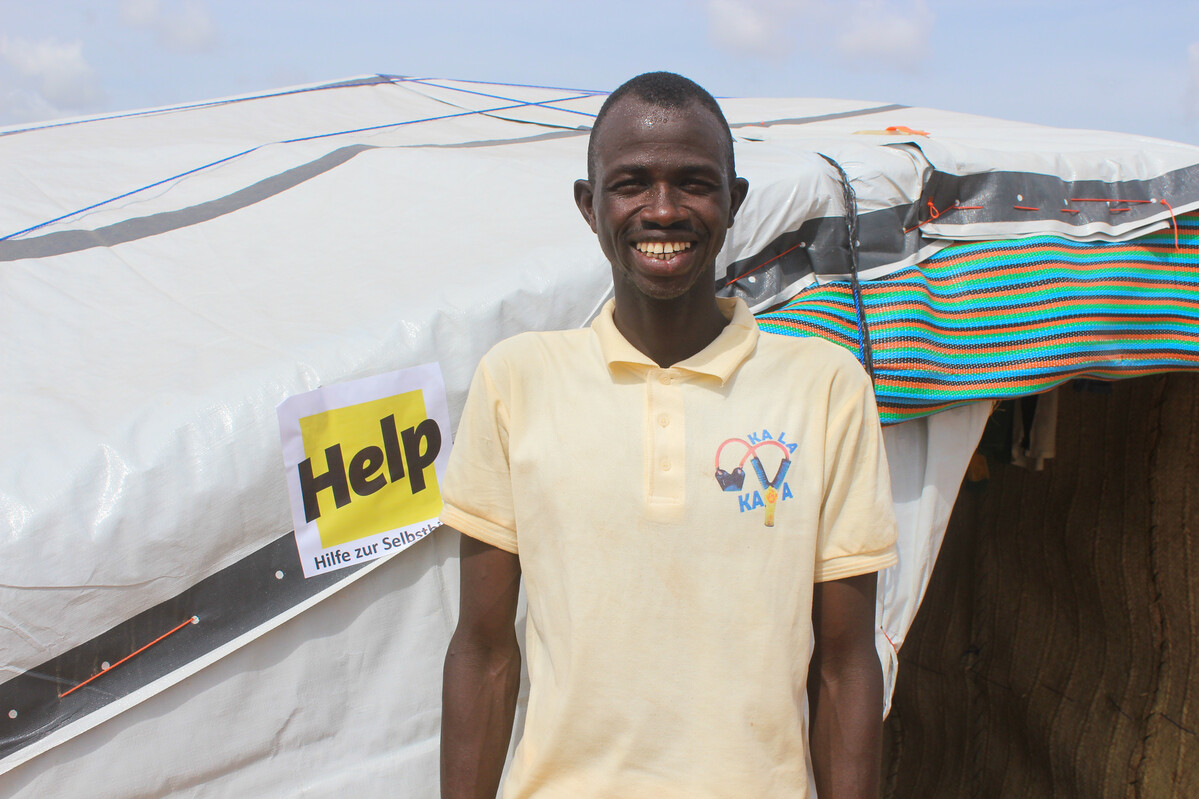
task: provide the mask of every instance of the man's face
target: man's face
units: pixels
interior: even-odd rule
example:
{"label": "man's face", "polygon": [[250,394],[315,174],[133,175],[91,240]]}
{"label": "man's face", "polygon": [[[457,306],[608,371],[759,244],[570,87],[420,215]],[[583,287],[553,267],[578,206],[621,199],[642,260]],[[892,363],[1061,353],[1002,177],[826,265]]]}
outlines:
{"label": "man's face", "polygon": [[712,268],[732,220],[746,193],[749,184],[729,173],[727,140],[722,126],[709,110],[698,104],[676,109],[659,108],[629,97],[610,110],[599,132],[593,180],[575,182],[575,200],[612,265],[619,297],[623,281],[643,296],[659,300],[675,299],[693,290],[711,292]]}

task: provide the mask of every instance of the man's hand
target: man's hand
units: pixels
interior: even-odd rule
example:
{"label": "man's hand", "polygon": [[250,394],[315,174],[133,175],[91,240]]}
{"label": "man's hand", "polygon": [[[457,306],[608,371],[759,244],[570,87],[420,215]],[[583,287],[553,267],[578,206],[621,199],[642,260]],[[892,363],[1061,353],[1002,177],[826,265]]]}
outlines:
{"label": "man's hand", "polygon": [[512,729],[520,677],[520,652],[514,626],[521,571],[517,556],[462,534],[460,546],[461,604],[459,621],[449,645],[444,666],[441,747],[441,799],[495,799]]}
{"label": "man's hand", "polygon": [[880,786],[883,692],[881,668],[874,642],[877,573],[815,584],[813,603],[813,632],[815,647],[809,670],[808,683],[811,737],[810,746],[818,796],[822,799],[878,799]]}

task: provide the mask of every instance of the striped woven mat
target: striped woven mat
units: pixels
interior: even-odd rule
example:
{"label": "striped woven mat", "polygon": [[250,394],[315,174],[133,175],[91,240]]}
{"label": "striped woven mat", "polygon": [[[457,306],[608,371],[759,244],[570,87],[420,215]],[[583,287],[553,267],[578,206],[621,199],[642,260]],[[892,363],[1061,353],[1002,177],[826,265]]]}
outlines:
{"label": "striped woven mat", "polygon": [[[860,283],[873,360],[876,393],[882,424],[894,424],[972,401],[1014,397],[1044,391],[1075,377],[1116,379],[1169,371],[1199,369],[1199,213],[1179,216],[1173,228],[1122,243],[1081,243],[1050,235],[1003,241],[953,244],[918,266],[906,268],[881,279]],[[861,355],[857,318],[848,281],[833,281],[807,287],[783,307],[757,315],[761,329],[774,334],[821,336]]]}

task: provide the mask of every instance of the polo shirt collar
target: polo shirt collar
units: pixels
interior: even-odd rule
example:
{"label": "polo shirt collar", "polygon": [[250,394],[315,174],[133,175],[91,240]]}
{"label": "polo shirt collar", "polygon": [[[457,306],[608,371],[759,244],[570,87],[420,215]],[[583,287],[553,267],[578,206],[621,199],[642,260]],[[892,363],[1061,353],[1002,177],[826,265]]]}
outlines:
{"label": "polo shirt collar", "polygon": [[[702,350],[684,361],[675,364],[670,368],[713,377],[725,384],[755,349],[759,333],[756,322],[742,298],[718,298],[717,303],[721,312],[729,322],[715,340]],[[590,326],[597,336],[603,357],[611,371],[619,365],[658,369],[658,364],[630,344],[617,328],[613,319],[615,300],[609,300]]]}

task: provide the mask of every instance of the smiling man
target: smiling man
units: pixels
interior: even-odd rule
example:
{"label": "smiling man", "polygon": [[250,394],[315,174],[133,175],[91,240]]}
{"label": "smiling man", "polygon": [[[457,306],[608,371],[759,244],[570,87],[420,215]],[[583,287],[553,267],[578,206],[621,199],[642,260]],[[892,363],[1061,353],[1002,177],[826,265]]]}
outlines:
{"label": "smiling man", "polygon": [[[529,599],[526,647],[531,687],[525,729],[503,789],[505,799],[809,797],[808,752],[821,799],[878,796],[882,703],[881,669],[874,647],[876,571],[895,563],[894,522],[880,431],[869,380],[851,354],[823,340],[762,336],[744,303],[715,297],[714,263],[749,185],[735,174],[732,134],[715,100],[693,82],[668,72],[635,77],[608,97],[592,128],[587,179],[575,183],[575,201],[613,268],[614,298],[587,330],[524,334],[496,345],[479,366],[464,410],[443,492],[443,523],[461,531],[461,616],[444,665],[442,799],[495,796],[511,732],[521,668],[514,623],[521,577]],[[811,734],[805,732],[804,696],[810,704]]]}

